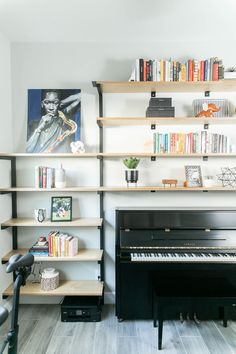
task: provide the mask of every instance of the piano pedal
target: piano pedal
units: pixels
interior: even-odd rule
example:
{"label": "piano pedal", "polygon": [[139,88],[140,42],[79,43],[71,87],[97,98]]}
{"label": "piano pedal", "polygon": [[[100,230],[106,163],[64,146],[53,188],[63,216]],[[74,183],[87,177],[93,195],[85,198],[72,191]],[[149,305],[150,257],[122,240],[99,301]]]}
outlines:
{"label": "piano pedal", "polygon": [[196,324],[199,325],[200,325],[201,321],[197,318],[197,314],[195,312],[193,315],[193,319]]}
{"label": "piano pedal", "polygon": [[179,318],[180,316],[180,322],[183,323],[184,323],[184,319],[183,314],[181,311]]}
{"label": "piano pedal", "polygon": [[191,320],[190,317],[189,311],[186,316],[186,320],[189,321]]}

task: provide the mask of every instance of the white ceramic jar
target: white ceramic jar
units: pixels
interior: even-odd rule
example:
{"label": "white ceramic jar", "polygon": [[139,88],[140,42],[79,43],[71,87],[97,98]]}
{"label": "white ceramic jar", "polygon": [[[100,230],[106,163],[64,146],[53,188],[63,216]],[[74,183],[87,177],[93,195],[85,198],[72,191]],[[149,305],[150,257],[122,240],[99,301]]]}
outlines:
{"label": "white ceramic jar", "polygon": [[59,272],[57,271],[53,268],[45,268],[42,273],[41,276],[41,289],[44,291],[50,291],[56,289],[59,285]]}
{"label": "white ceramic jar", "polygon": [[55,187],[58,188],[65,188],[66,186],[66,175],[65,171],[62,166],[62,165],[61,163],[60,168],[59,168],[55,170]]}

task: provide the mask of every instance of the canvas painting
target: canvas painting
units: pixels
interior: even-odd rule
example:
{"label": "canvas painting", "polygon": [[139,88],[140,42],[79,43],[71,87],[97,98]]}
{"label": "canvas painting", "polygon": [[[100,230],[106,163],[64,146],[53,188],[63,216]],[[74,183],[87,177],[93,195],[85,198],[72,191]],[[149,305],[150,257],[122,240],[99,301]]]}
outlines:
{"label": "canvas painting", "polygon": [[67,153],[72,151],[69,143],[80,140],[81,107],[81,89],[28,89],[28,115],[27,138],[26,151],[29,153]]}

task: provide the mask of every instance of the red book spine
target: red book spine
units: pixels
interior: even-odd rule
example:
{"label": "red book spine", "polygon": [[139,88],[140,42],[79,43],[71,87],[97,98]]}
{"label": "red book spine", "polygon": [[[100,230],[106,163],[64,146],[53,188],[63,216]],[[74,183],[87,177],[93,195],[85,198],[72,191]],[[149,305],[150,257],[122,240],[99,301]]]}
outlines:
{"label": "red book spine", "polygon": [[144,59],[143,62],[143,81],[147,81],[147,60]]}
{"label": "red book spine", "polygon": [[45,167],[43,167],[42,182],[42,187],[45,188],[47,187],[47,168]]}
{"label": "red book spine", "polygon": [[204,81],[204,73],[205,71],[204,67],[204,63],[203,59],[200,63],[200,81]]}
{"label": "red book spine", "polygon": [[218,63],[214,63],[213,66],[213,81],[217,81],[218,79],[218,72],[219,64]]}

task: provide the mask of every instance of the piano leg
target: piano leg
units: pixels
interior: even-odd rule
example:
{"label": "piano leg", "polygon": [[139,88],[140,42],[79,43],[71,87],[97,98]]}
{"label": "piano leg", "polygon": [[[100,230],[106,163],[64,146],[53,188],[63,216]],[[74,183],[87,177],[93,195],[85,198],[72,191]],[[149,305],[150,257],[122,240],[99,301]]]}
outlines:
{"label": "piano leg", "polygon": [[163,317],[162,310],[160,309],[158,309],[158,350],[161,350],[162,348],[162,342],[163,326]]}
{"label": "piano leg", "polygon": [[227,327],[227,310],[224,306],[223,308],[223,326],[226,327]]}

